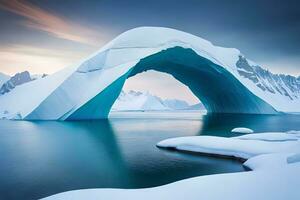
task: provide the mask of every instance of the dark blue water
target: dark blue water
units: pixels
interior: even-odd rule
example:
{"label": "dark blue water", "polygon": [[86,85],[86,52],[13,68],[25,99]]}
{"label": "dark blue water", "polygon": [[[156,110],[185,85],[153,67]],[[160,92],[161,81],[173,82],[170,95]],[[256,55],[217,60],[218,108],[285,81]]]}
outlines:
{"label": "dark blue water", "polygon": [[113,119],[98,121],[65,122],[45,121],[36,122],[20,121],[0,121],[0,199],[36,199],[69,190],[88,188],[139,188],[157,186],[190,177],[220,173],[244,171],[243,167],[238,161],[197,155],[192,155],[171,151],[162,150],[155,147],[156,143],[164,139],[178,136],[207,135],[232,136],[230,129],[239,126],[245,126],[258,131],[285,131],[293,129],[300,129],[300,117],[291,115],[276,116],[242,115],[238,116],[234,115],[209,116],[198,113],[180,113],[120,113],[112,114]]}

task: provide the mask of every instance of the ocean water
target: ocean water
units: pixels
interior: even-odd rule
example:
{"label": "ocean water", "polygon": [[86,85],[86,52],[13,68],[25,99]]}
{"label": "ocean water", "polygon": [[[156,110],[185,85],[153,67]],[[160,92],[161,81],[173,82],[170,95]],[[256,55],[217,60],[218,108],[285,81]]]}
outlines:
{"label": "ocean water", "polygon": [[110,114],[110,120],[88,121],[69,121],[65,122],[47,121],[12,121],[4,120],[0,121],[0,199],[37,199],[61,192],[78,189],[91,188],[136,188],[153,187],[191,177],[212,174],[244,171],[243,167],[239,161],[221,158],[195,155],[159,149],[155,146],[157,142],[167,138],[183,136],[202,135],[214,135],[226,137],[237,136],[229,131],[234,127],[243,126],[251,128],[257,132],[274,131],[300,130],[300,115],[209,115],[197,112],[119,112]]}

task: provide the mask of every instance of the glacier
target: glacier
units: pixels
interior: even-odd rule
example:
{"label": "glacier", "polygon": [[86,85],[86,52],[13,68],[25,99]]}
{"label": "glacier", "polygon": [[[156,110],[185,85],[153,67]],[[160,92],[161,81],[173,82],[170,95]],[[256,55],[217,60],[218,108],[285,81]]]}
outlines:
{"label": "glacier", "polygon": [[154,70],[170,74],[189,88],[199,99],[210,113],[236,113],[259,114],[272,114],[296,112],[300,112],[300,77],[280,74],[274,74],[266,70],[247,58],[236,49],[219,47],[197,36],[170,28],[156,27],[139,27],[124,32],[89,57],[56,73],[34,81],[17,86],[12,90],[0,96],[0,117],[10,119],[33,120],[83,120],[107,118],[113,104],[119,95],[127,78],[148,70]]}

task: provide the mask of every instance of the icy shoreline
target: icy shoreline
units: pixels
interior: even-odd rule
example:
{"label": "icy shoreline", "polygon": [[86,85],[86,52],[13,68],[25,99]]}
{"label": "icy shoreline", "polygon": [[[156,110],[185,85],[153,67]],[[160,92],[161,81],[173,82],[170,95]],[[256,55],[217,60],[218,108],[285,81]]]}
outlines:
{"label": "icy shoreline", "polygon": [[300,131],[291,131],[288,132],[249,134],[237,137],[228,138],[209,136],[197,136],[173,138],[162,141],[156,145],[162,148],[172,148],[181,151],[186,151],[202,153],[216,154],[224,156],[232,156],[238,158],[248,160],[243,164],[254,171],[202,176],[183,180],[158,187],[142,189],[94,189],[76,190],[57,194],[44,199],[49,200],[72,199],[171,199],[198,199],[200,198],[209,200],[220,199],[226,200],[239,199],[254,199],[258,200],[275,199],[286,199],[293,200],[300,199],[300,192],[297,187],[300,183]]}

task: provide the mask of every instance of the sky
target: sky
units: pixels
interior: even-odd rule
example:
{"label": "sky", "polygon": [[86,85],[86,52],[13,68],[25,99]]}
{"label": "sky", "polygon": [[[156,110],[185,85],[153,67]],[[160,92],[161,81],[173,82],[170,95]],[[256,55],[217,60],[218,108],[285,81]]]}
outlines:
{"label": "sky", "polygon": [[[162,0],[128,0],[124,1],[102,0],[0,0],[0,71],[10,75],[26,70],[34,74],[39,73],[51,74],[63,68],[84,58],[95,51],[115,37],[125,31],[140,26],[160,26],[173,28],[194,34],[210,41],[216,45],[237,48],[248,58],[275,73],[285,73],[300,76],[300,1],[296,0],[243,0]],[[170,76],[155,72],[147,72],[133,77],[126,82],[125,89],[144,89],[164,98],[179,97],[191,103],[197,102],[196,98],[190,93],[188,89]]]}

